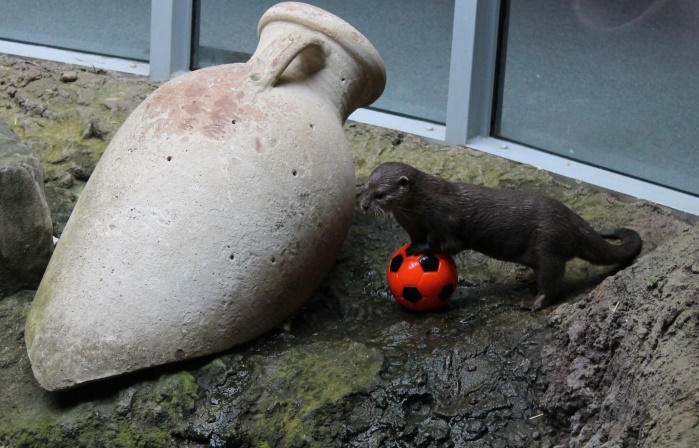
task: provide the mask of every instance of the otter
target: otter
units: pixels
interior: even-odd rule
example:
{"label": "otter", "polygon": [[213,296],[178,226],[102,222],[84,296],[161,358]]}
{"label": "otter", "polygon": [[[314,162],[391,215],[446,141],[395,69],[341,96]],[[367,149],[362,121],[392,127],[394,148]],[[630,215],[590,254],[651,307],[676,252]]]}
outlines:
{"label": "otter", "polygon": [[[629,265],[642,249],[642,240],[637,232],[624,228],[614,228],[597,232],[582,218],[560,202],[547,196],[528,191],[499,189],[449,181],[423,172],[411,166],[396,162],[387,162],[373,169],[361,195],[361,206],[364,211],[390,212],[409,235],[411,243],[408,253],[441,252],[453,255],[465,250],[474,250],[496,259],[519,263],[532,269],[539,290],[533,301],[520,303],[521,308],[537,312],[561,297],[561,282],[565,272],[566,262],[576,257],[598,265]],[[619,239],[621,244],[609,244],[606,239]]]}

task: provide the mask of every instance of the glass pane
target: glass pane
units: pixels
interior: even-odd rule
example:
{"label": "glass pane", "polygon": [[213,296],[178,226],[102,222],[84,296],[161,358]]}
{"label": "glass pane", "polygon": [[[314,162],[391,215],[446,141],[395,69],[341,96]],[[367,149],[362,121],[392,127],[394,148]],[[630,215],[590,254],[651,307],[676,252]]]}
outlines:
{"label": "glass pane", "polygon": [[110,1],[76,0],[59,1],[51,0],[0,0],[0,39],[80,51],[148,62],[150,45],[150,0],[130,0]]}
{"label": "glass pane", "polygon": [[509,16],[503,51],[504,56],[495,133],[500,137],[694,194],[699,194],[699,18],[699,1],[693,0],[507,0]]}
{"label": "glass pane", "polygon": [[[400,114],[442,123],[446,121],[446,107],[454,4],[453,0],[381,0],[312,0],[307,2],[339,16],[356,28],[370,40],[384,59],[387,71],[387,86],[383,96],[371,107]],[[247,61],[257,46],[257,24],[262,14],[279,1],[201,0],[199,6],[199,46],[195,44],[194,57],[194,67],[199,68],[216,64]]]}

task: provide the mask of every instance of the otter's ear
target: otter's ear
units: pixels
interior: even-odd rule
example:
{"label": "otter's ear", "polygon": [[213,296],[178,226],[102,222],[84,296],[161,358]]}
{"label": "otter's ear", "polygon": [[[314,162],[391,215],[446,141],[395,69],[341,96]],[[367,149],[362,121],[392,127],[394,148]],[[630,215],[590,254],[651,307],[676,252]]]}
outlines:
{"label": "otter's ear", "polygon": [[398,181],[398,185],[402,187],[404,187],[408,185],[408,180],[407,176],[401,176]]}

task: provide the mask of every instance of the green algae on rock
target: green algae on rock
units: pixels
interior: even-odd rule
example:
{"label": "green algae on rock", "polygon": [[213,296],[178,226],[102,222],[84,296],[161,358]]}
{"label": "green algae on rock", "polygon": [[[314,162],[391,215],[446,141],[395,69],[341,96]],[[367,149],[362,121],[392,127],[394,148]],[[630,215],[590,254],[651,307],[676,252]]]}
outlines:
{"label": "green algae on rock", "polygon": [[0,55],[0,115],[35,153],[40,154],[46,182],[46,196],[51,210],[55,234],[60,235],[81,190],[111,138],[129,114],[157,85],[144,79],[80,67],[75,70],[79,73],[77,81],[66,84],[60,80],[60,73],[67,66],[50,62],[21,59]]}
{"label": "green algae on rock", "polygon": [[[377,382],[383,359],[379,351],[354,342],[346,344],[320,343],[299,347],[279,357],[265,360],[262,366],[268,378],[269,388],[263,391],[255,404],[256,408],[262,411],[257,414],[254,423],[257,439],[256,444],[268,444],[272,446],[292,446],[307,443],[313,439],[313,431],[318,430],[317,423],[319,417],[353,395],[360,394],[368,394]],[[268,410],[275,410],[275,412],[264,412]]]}

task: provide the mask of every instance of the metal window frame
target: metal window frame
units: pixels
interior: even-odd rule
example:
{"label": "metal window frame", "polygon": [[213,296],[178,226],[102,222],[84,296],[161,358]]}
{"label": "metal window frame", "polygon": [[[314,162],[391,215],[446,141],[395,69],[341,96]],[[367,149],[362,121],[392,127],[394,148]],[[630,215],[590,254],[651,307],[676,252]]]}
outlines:
{"label": "metal window frame", "polygon": [[570,179],[633,197],[651,201],[680,211],[699,216],[699,197],[635,178],[613,172],[490,136],[493,116],[493,100],[495,89],[501,0],[455,0],[455,11],[445,143],[465,145],[474,149],[521,163],[525,163]]}
{"label": "metal window frame", "polygon": [[[353,113],[348,119],[414,134],[442,144],[463,145],[517,162],[525,163],[574,180],[667,206],[680,211],[699,216],[699,197],[588,165],[521,145],[491,137],[491,128],[495,87],[501,0],[455,0],[446,120],[446,124],[441,125],[370,109],[361,109]],[[151,38],[149,63],[128,60],[0,40],[0,53],[5,53],[149,76],[156,81],[165,80],[190,69],[194,0],[151,0]]]}
{"label": "metal window frame", "polygon": [[29,44],[4,40],[0,40],[0,53],[36,59],[39,59],[82,66],[116,71],[144,76],[150,75],[150,64],[141,61],[129,60],[106,56],[50,47],[34,44]]}
{"label": "metal window frame", "polygon": [[193,0],[151,0],[151,28],[150,51],[150,78],[155,81],[163,81],[179,74],[190,70],[193,18]]}

